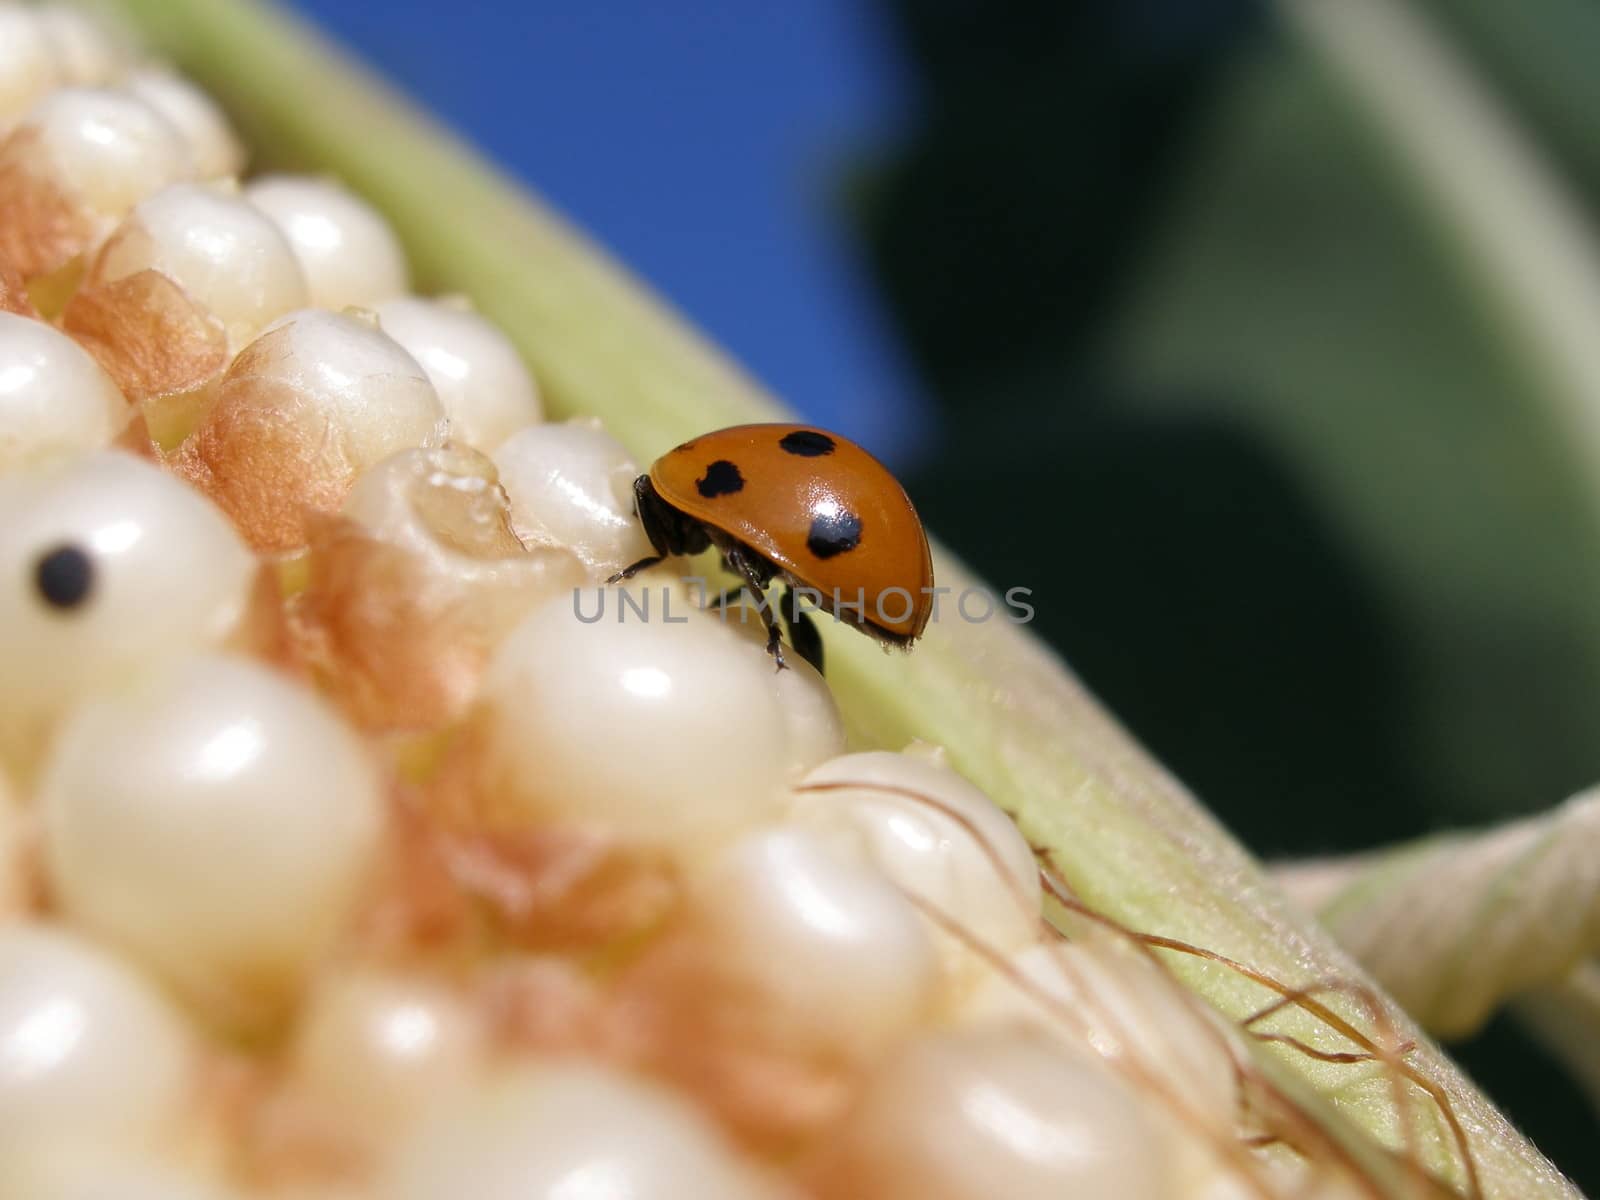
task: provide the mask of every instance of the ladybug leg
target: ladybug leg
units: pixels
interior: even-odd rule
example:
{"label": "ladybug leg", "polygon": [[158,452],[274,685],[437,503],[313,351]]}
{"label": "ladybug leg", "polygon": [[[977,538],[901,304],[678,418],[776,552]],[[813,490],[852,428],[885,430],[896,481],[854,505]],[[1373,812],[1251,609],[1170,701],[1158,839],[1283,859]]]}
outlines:
{"label": "ladybug leg", "polygon": [[707,610],[715,610],[720,611],[724,609],[731,603],[741,598],[747,589],[745,585],[741,584],[737,586],[726,589],[717,596],[709,600],[703,607]]}
{"label": "ladybug leg", "polygon": [[780,625],[771,605],[765,600],[765,586],[770,576],[764,576],[762,572],[738,546],[731,546],[723,554],[729,567],[745,581],[745,585],[758,599],[757,607],[767,630],[767,652],[775,659],[776,669],[781,670],[787,667],[782,650]]}
{"label": "ladybug leg", "polygon": [[630,579],[639,572],[645,570],[658,564],[664,560],[665,556],[661,555],[648,556],[633,563],[608,577],[607,584],[614,584],[624,580]]}
{"label": "ladybug leg", "polygon": [[710,544],[703,529],[660,499],[647,475],[640,475],[634,483],[635,511],[655,553],[631,564],[607,579],[607,584],[615,584],[657,564],[670,555],[698,553]]}
{"label": "ladybug leg", "polygon": [[783,602],[783,615],[789,631],[790,641],[794,649],[821,674],[824,670],[822,641],[815,623],[809,614],[801,610],[798,596],[793,587],[785,586]]}

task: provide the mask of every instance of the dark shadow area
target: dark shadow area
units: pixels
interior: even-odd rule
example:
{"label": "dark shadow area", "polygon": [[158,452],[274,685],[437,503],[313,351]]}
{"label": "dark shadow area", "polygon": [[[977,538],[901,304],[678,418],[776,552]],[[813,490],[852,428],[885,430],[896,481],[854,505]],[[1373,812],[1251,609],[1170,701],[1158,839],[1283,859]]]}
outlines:
{"label": "dark shadow area", "polygon": [[1505,1099],[1511,1116],[1539,1149],[1561,1167],[1585,1195],[1600,1195],[1600,1166],[1594,1153],[1595,1125],[1591,1102],[1537,1042],[1525,1035],[1514,1019],[1502,1014],[1471,1040],[1451,1048],[1458,1061],[1490,1095]]}
{"label": "dark shadow area", "polygon": [[1313,854],[1348,845],[1353,829],[1376,840],[1415,836],[1428,828],[1428,812],[1396,731],[1405,687],[1378,608],[1291,478],[1239,432],[1213,423],[1142,425],[1086,417],[1032,427],[1025,438],[1001,423],[963,428],[960,452],[908,483],[921,512],[995,587],[1030,586],[1035,631],[1058,647],[1105,704],[1266,854]]}

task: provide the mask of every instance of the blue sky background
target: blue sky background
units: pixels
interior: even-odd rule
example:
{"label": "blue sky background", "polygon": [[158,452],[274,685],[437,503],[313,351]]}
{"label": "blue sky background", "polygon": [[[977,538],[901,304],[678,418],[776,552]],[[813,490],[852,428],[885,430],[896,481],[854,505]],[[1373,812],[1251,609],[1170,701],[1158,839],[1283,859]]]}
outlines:
{"label": "blue sky background", "polygon": [[895,140],[910,107],[910,87],[890,36],[870,6],[849,0],[712,0],[690,6],[651,0],[527,4],[406,0],[292,0],[298,7],[573,218],[808,418],[855,437],[892,462],[905,462],[923,405],[849,237],[843,193],[852,163]]}

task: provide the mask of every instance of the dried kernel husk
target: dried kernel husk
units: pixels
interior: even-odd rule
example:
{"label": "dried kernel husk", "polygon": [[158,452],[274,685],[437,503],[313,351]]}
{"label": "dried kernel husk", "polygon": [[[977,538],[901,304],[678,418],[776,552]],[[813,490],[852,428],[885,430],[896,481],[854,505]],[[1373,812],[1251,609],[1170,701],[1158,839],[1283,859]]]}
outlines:
{"label": "dried kernel husk", "polygon": [[60,271],[92,244],[97,229],[94,221],[56,179],[37,131],[21,127],[0,143],[0,254],[27,282]]}
{"label": "dried kernel husk", "polygon": [[461,717],[473,699],[492,650],[526,611],[546,597],[564,594],[584,581],[582,563],[562,549],[526,549],[510,529],[508,503],[489,460],[465,447],[451,446],[396,454],[364,474],[345,504],[345,515],[310,518],[305,586],[291,600],[291,618],[304,659],[357,723],[372,729],[436,730]]}
{"label": "dried kernel husk", "polygon": [[[297,552],[307,544],[312,516],[337,512],[361,471],[400,449],[442,442],[446,425],[437,398],[420,369],[399,347],[359,318],[303,309],[280,320],[236,356],[218,384],[216,398],[198,428],[173,457],[172,466],[226,512],[249,543],[258,550],[279,553]],[[307,359],[332,352],[337,345],[352,359],[336,366]]]}
{"label": "dried kernel husk", "polygon": [[39,315],[21,272],[7,259],[0,255],[0,310],[18,315],[37,318]]}
{"label": "dried kernel husk", "polygon": [[62,328],[93,354],[131,403],[142,407],[150,431],[158,442],[169,447],[179,444],[193,427],[205,398],[230,361],[226,335],[220,323],[175,282],[152,268],[119,279],[85,284],[76,291],[62,314]]}

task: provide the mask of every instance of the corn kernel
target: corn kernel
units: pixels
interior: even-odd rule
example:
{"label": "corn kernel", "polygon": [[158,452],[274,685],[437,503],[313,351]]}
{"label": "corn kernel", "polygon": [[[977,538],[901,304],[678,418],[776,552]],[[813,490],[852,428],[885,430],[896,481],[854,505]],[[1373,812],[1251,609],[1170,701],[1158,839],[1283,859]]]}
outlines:
{"label": "corn kernel", "polygon": [[460,303],[398,296],[377,306],[381,327],[413,356],[424,369],[440,397],[451,423],[451,437],[486,453],[497,449],[511,434],[542,419],[542,405],[533,378],[509,339],[489,322]]}
{"label": "corn kernel", "polygon": [[132,73],[124,83],[126,89],[162,114],[184,137],[193,161],[197,178],[204,180],[218,180],[238,176],[245,166],[244,149],[219,108],[204,92],[184,78],[164,70],[144,68]]}
{"label": "corn kernel", "polygon": [[942,1033],[919,1040],[869,1082],[836,1148],[827,1196],[870,1196],[884,1200],[980,1200],[999,1195],[1014,1200],[1160,1200],[1171,1195],[1171,1151],[1135,1096],[1110,1074],[1026,1034],[998,1033]]}
{"label": "corn kernel", "polygon": [[240,1200],[239,1194],[169,1160],[174,1156],[153,1150],[124,1147],[108,1148],[74,1143],[69,1147],[33,1146],[0,1167],[0,1200],[223,1200]]}
{"label": "corn kernel", "polygon": [[1159,1077],[1189,1113],[1230,1130],[1239,1106],[1231,1033],[1210,1010],[1196,1005],[1154,962],[1120,941],[1098,937],[1079,941],[1030,947],[1010,959],[1017,976],[1029,986],[1025,992],[1012,977],[994,974],[971,996],[964,1019],[977,1026],[1019,1025],[1056,1035],[1077,1051],[1088,1050],[1112,1060],[1132,1060],[1141,1072]]}
{"label": "corn kernel", "polygon": [[238,355],[219,384],[217,400],[183,450],[178,467],[228,513],[249,542],[261,550],[293,551],[306,543],[308,514],[336,512],[360,473],[391,454],[408,448],[442,444],[448,426],[437,396],[417,362],[373,324],[354,316],[306,308],[279,319]]}
{"label": "corn kernel", "polygon": [[764,1191],[697,1113],[673,1095],[601,1068],[576,1065],[523,1070],[496,1081],[442,1115],[405,1147],[392,1167],[383,1194],[387,1200],[523,1200],[585,1195],[627,1197],[631,1200],[761,1200]]}
{"label": "corn kernel", "polygon": [[378,1135],[402,1130],[467,1087],[485,1067],[486,1032],[476,1012],[441,983],[424,975],[411,976],[368,969],[341,972],[319,984],[302,1017],[291,1053],[292,1073],[297,1087],[365,1131]]}
{"label": "corn kernel", "polygon": [[[770,821],[777,813],[798,747],[842,742],[838,718],[821,678],[804,662],[779,675],[739,626],[694,608],[682,589],[668,588],[654,575],[629,588],[590,589],[549,601],[530,614],[502,645],[487,673],[478,708],[487,790],[517,820],[545,819],[582,823],[687,852],[703,852],[738,831]],[[785,706],[781,685],[816,691],[821,697],[808,714]],[[800,716],[826,728],[822,734],[790,724]],[[646,620],[628,603],[653,605]],[[585,621],[602,604],[601,620]]]}
{"label": "corn kernel", "polygon": [[780,828],[752,834],[734,844],[701,884],[694,904],[731,971],[756,990],[747,1002],[759,1006],[785,1043],[801,1047],[827,1047],[856,1055],[879,1048],[931,1014],[941,976],[935,948],[917,913],[897,888],[863,861],[841,854],[806,831]]}
{"label": "corn kernel", "polygon": [[533,424],[514,433],[494,451],[493,458],[510,501],[512,528],[528,546],[567,546],[587,564],[595,580],[603,579],[653,552],[633,512],[632,487],[640,469],[620,443],[604,432],[598,421],[577,419],[561,424]]}
{"label": "corn kernel", "polygon": [[403,252],[388,222],[370,206],[331,180],[296,176],[267,176],[251,182],[246,189],[247,197],[280,226],[299,259],[307,277],[312,304],[332,310],[352,306],[371,308],[408,292],[408,275]]}
{"label": "corn kernel", "polygon": [[[822,764],[807,774],[794,795],[794,818],[807,826],[858,840],[880,869],[907,892],[930,903],[946,916],[958,916],[963,929],[987,948],[1009,952],[1034,943],[1040,935],[1041,901],[1037,867],[1032,852],[1011,821],[982,792],[953,771],[920,755],[875,751],[843,756]],[[941,932],[940,941],[951,963],[966,963],[988,973],[986,964],[969,964],[966,947]]]}
{"label": "corn kernel", "polygon": [[51,47],[58,69],[59,82],[66,85],[97,86],[114,83],[124,69],[128,56],[127,49],[113,32],[86,12],[65,4],[45,4],[34,10],[35,19]]}
{"label": "corn kernel", "polygon": [[0,311],[0,474],[66,459],[107,445],[128,420],[128,406],[112,379],[83,348],[44,322]]}
{"label": "corn kernel", "polygon": [[[25,772],[48,743],[57,719],[91,695],[123,686],[151,667],[200,649],[222,645],[237,634],[246,615],[257,564],[216,508],[160,468],[123,453],[106,451],[36,474],[0,477],[0,579],[0,660],[8,665],[0,675],[0,759]],[[51,570],[70,578],[52,581]]]}
{"label": "corn kernel", "polygon": [[8,214],[0,244],[8,261],[30,279],[62,269],[77,255],[92,250],[139,201],[170,184],[192,178],[195,165],[181,133],[150,104],[124,91],[90,88],[62,88],[49,93],[20,119],[0,149],[0,211]]}
{"label": "corn kernel", "polygon": [[359,478],[343,506],[343,518],[316,523],[307,562],[307,586],[292,602],[305,653],[348,714],[365,728],[429,729],[457,719],[472,702],[490,654],[521,617],[549,596],[566,595],[584,579],[580,561],[560,548],[525,549],[508,528],[506,501],[490,461],[471,449],[451,446],[403,451],[380,462]]}
{"label": "corn kernel", "polygon": [[184,1115],[194,1051],[183,1022],[154,988],[111,954],[66,931],[39,924],[16,924],[0,928],[0,1164],[17,1157],[23,1149],[51,1144],[88,1148],[117,1144],[140,1145],[172,1132]]}
{"label": "corn kernel", "polygon": [[230,350],[237,352],[273,320],[308,303],[306,283],[295,256],[277,227],[245,199],[213,186],[187,183],[169,186],[140,202],[99,252],[84,284],[89,287],[113,283],[146,269],[158,271],[176,283],[223,326]]}
{"label": "corn kernel", "polygon": [[0,3],[0,135],[4,134],[37,100],[60,81],[61,67],[54,45],[35,10],[17,3]]}
{"label": "corn kernel", "polygon": [[152,675],[133,688],[86,702],[69,721],[39,785],[45,856],[52,888],[68,917],[112,940],[171,980],[211,1018],[245,1023],[271,1018],[295,997],[308,969],[338,936],[375,862],[383,813],[378,781],[362,747],[316,697],[258,666],[221,657],[197,657]]}

